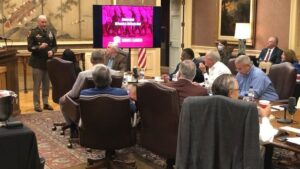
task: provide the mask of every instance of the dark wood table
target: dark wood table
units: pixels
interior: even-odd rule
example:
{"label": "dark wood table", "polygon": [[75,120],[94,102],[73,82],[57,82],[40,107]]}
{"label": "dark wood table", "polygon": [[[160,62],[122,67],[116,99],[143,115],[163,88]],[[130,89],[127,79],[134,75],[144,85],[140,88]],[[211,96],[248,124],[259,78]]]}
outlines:
{"label": "dark wood table", "polygon": [[[17,53],[17,55],[18,59],[22,62],[23,66],[24,82],[24,92],[26,93],[28,92],[27,87],[27,76],[26,78],[27,71],[27,67],[29,58],[31,55],[31,53]],[[84,71],[85,69],[85,53],[81,52],[75,52],[76,60],[79,61],[77,62],[82,61],[82,67]],[[57,52],[56,54],[55,52],[55,57],[62,57],[62,53],[61,52]]]}
{"label": "dark wood table", "polygon": [[[284,142],[277,140],[276,137],[275,137],[272,143],[265,145],[266,149],[265,158],[265,169],[271,169],[272,167],[272,159],[273,151],[274,147],[280,148],[292,151],[298,153],[300,153],[300,146],[289,143],[284,141]],[[275,116],[275,120],[274,120],[271,122],[274,128],[279,128],[285,126],[289,126],[300,129],[300,110],[297,110],[293,117],[294,121],[291,125],[279,123],[276,120],[283,117],[284,116],[284,112],[282,111],[273,112],[272,114]],[[297,135],[294,133],[288,132],[288,137],[293,137]],[[292,116],[287,113],[287,118],[290,119],[291,117]]]}

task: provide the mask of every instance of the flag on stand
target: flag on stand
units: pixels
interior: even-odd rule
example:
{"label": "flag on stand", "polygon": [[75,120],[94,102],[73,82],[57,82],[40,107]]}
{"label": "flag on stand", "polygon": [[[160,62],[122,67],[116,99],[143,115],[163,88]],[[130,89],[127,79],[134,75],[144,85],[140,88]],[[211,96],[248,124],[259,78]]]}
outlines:
{"label": "flag on stand", "polygon": [[141,68],[145,68],[146,66],[146,59],[147,61],[146,52],[146,48],[139,48],[138,53],[138,67]]}

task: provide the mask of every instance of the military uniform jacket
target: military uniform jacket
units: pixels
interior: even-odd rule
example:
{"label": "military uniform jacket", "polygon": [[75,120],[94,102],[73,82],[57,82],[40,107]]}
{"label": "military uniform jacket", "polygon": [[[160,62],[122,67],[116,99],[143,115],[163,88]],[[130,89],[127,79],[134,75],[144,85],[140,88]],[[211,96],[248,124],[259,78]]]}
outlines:
{"label": "military uniform jacket", "polygon": [[[28,45],[28,51],[32,52],[31,56],[29,60],[29,65],[35,68],[46,70],[47,69],[48,51],[52,50],[54,54],[55,51],[56,53],[57,47],[56,39],[53,33],[49,30],[43,30],[38,27],[37,27],[33,29],[32,29],[27,39]],[[48,45],[48,47],[41,49],[38,47],[43,43],[47,43]]]}

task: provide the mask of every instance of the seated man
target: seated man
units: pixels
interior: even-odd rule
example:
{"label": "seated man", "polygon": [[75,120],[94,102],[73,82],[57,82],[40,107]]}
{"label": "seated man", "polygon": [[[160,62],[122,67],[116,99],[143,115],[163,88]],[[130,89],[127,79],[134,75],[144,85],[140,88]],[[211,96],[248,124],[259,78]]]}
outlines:
{"label": "seated man", "polygon": [[240,55],[240,56],[236,58],[235,63],[238,73],[236,76],[237,80],[239,84],[239,95],[243,97],[248,93],[250,87],[254,88],[254,98],[260,100],[267,100],[271,101],[278,100],[278,96],[275,89],[274,88],[271,81],[267,75],[260,69],[252,65],[252,63],[249,57],[245,55]]}
{"label": "seated man", "polygon": [[[79,98],[80,92],[84,86],[85,79],[87,78],[91,78],[92,76],[92,72],[93,68],[86,70],[79,73],[77,78],[71,90],[59,99],[60,107],[61,111],[65,119],[67,125],[71,125],[71,121],[66,113],[67,112],[63,112],[66,101],[66,95],[68,95],[71,99],[75,99]],[[93,66],[94,66],[101,63],[103,64],[104,62],[104,51],[100,50],[96,50],[98,51],[93,51],[91,56],[91,60],[90,60]],[[117,72],[113,70],[113,74],[117,74]]]}
{"label": "seated man", "polygon": [[[199,67],[201,70],[204,76],[205,80],[204,86],[207,88],[210,88],[214,81],[217,77],[223,74],[231,74],[231,72],[228,67],[221,62],[220,61],[220,56],[218,51],[216,50],[210,50],[212,51],[208,51],[205,56],[205,65],[202,63],[200,63]],[[206,65],[209,69],[207,73],[206,69]]]}
{"label": "seated man", "polygon": [[[188,60],[192,60],[194,63],[197,69],[196,70],[196,74],[193,80],[195,82],[196,82],[200,83],[204,81],[204,78],[201,71],[200,70],[199,68],[198,70],[199,64],[198,60],[194,58],[194,53],[192,49],[190,48],[187,48],[183,49],[183,50],[181,54],[181,58],[180,56],[181,61]],[[178,72],[180,63],[178,63],[175,70],[174,71],[174,72],[169,75],[170,80],[172,80],[172,77]]]}
{"label": "seated man", "polygon": [[232,48],[229,48],[227,44],[227,40],[220,40],[217,44],[217,48],[221,58],[221,62],[225,64],[226,65],[227,65],[230,58],[231,58],[232,52]]}
{"label": "seated man", "polygon": [[[128,95],[127,91],[124,89],[120,88],[116,88],[110,87],[111,82],[112,80],[109,68],[102,64],[97,64],[94,68],[92,73],[92,77],[95,84],[95,88],[91,88],[82,90],[80,93],[81,96],[90,96],[100,94],[109,94],[119,96],[124,96]],[[136,112],[136,107],[134,103],[132,102],[130,102],[130,106],[132,114]]]}
{"label": "seated man", "polygon": [[121,48],[120,50],[117,43],[109,43],[106,50],[106,54],[104,64],[109,68],[114,70],[123,71],[127,71],[127,57],[124,56],[126,55],[121,54]]}
{"label": "seated man", "polygon": [[[212,86],[212,93],[215,95],[220,95],[227,96],[233,99],[238,99],[239,95],[239,86],[237,81],[234,77],[233,75],[228,74],[224,74],[220,76],[214,81],[214,82]],[[273,141],[274,135],[278,134],[277,133],[277,130],[273,128],[268,117],[271,113],[271,110],[270,105],[265,108],[259,108],[259,112],[261,117],[262,117],[260,127],[260,131],[259,135],[260,141],[264,143]]]}
{"label": "seated man", "polygon": [[180,63],[179,68],[177,75],[177,77],[178,81],[171,82],[165,83],[165,85],[176,89],[178,93],[180,106],[181,105],[182,105],[184,99],[189,96],[204,96],[208,95],[208,94],[207,90],[199,85],[191,83],[194,78],[196,73],[196,69],[197,69],[193,61],[189,60],[185,60]]}
{"label": "seated man", "polygon": [[259,61],[262,62],[262,61],[267,62],[271,62],[273,64],[279,64],[281,61],[282,50],[281,49],[277,47],[278,43],[278,38],[276,37],[270,36],[272,37],[269,37],[266,48],[264,48],[261,52],[259,56]]}

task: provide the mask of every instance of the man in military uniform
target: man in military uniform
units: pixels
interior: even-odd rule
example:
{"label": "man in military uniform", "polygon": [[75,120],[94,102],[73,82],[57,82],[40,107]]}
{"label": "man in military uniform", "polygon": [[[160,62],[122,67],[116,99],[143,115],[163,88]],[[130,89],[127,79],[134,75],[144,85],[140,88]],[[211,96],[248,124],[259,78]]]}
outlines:
{"label": "man in military uniform", "polygon": [[49,89],[49,79],[47,69],[47,60],[53,56],[57,49],[57,45],[56,40],[54,35],[47,27],[47,19],[45,15],[39,15],[37,22],[37,27],[31,30],[27,39],[28,45],[28,51],[32,52],[31,56],[29,60],[29,64],[32,68],[33,82],[33,93],[34,111],[41,112],[42,110],[40,106],[40,87],[42,82],[42,97],[44,109],[49,110],[54,110],[48,103]]}

